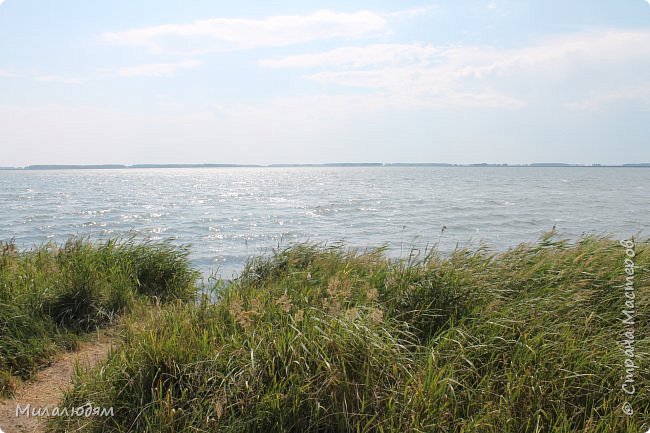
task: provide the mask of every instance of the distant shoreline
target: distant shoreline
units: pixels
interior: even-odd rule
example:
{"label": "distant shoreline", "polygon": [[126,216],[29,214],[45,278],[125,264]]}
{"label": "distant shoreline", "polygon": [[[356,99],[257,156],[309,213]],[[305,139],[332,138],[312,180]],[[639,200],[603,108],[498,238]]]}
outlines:
{"label": "distant shoreline", "polygon": [[512,164],[497,164],[487,163],[465,164],[437,163],[317,163],[315,164],[192,164],[136,164],[132,165],[110,164],[77,165],[71,164],[33,165],[22,167],[0,167],[0,170],[70,170],[107,169],[138,169],[171,168],[282,168],[305,167],[566,167],[573,168],[577,167],[584,168],[650,168],[650,163],[604,164],[590,164],[550,163]]}

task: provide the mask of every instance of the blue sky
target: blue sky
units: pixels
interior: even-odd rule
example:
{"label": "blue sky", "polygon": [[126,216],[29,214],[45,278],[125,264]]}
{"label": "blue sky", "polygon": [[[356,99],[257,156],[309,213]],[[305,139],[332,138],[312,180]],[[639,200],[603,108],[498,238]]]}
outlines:
{"label": "blue sky", "polygon": [[618,163],[650,161],[650,3],[644,0],[630,1],[384,1],[329,2],[303,1],[264,2],[164,1],[60,1],[0,0],[0,166],[57,163],[304,163],[349,161],[474,163],[481,162],[527,163],[531,162]]}

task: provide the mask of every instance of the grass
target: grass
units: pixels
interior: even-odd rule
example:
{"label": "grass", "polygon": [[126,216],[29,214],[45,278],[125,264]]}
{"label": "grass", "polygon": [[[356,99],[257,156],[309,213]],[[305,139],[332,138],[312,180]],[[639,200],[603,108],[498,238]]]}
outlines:
{"label": "grass", "polygon": [[[625,269],[625,249],[610,238],[585,237],[572,244],[548,235],[535,244],[524,244],[496,256],[483,250],[460,250],[445,258],[434,252],[400,261],[387,259],[382,249],[364,252],[307,244],[295,245],[269,256],[251,259],[237,280],[228,285],[220,283],[198,303],[172,302],[138,309],[126,323],[122,346],[112,351],[104,364],[88,371],[80,370],[62,405],[73,408],[87,403],[114,408],[114,417],[54,419],[54,431],[173,432],[477,432],[484,433],[561,432],[638,432],[650,423],[649,369],[650,242],[638,240],[635,250],[635,363],[642,367],[634,371],[636,394],[627,397],[621,389],[624,377],[623,324]],[[636,409],[633,416],[622,415],[621,406],[626,400]]]}
{"label": "grass", "polygon": [[[481,249],[457,251],[444,257],[433,251],[396,261],[386,258],[383,249],[361,252],[303,243],[249,261],[238,279],[227,285],[220,281],[197,301],[196,272],[189,267],[186,250],[169,244],[111,240],[97,245],[75,239],[61,246],[51,244],[20,253],[11,242],[0,244],[0,385],[5,395],[47,363],[56,351],[74,348],[81,335],[123,317],[122,342],[102,364],[91,370],[78,370],[73,385],[60,407],[76,407],[89,403],[114,409],[114,417],[64,417],[51,420],[54,431],[179,432],[506,432],[638,432],[650,425],[650,383],[648,372],[650,345],[650,242],[637,240],[634,259],[635,317],[634,333],[635,395],[626,395],[621,388],[625,374],[624,319],[625,249],[612,239],[587,236],[571,244],[548,234],[535,244],[524,244],[499,255]],[[620,411],[624,402],[630,402],[636,414],[627,417]]]}
{"label": "grass", "polygon": [[39,368],[47,365],[53,354],[61,350],[75,348],[80,335],[112,322],[116,316],[130,311],[137,302],[155,297],[163,301],[174,299],[190,300],[194,297],[197,274],[188,264],[186,250],[173,248],[169,243],[136,243],[132,240],[125,241],[111,240],[96,245],[77,239],[60,246],[49,244],[29,251],[19,252],[13,243],[0,243],[0,362],[0,394],[9,395],[15,390],[18,380],[30,378]]}

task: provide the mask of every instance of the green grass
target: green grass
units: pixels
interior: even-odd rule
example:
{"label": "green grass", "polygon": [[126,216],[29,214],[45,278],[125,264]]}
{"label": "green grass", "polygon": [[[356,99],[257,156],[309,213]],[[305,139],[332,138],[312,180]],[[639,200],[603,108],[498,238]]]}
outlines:
{"label": "green grass", "polygon": [[[174,303],[143,309],[126,324],[122,346],[111,352],[105,363],[89,371],[78,371],[74,386],[62,404],[71,407],[87,403],[114,408],[114,417],[55,419],[55,431],[176,432],[484,432],[488,433],[557,432],[638,432],[650,422],[649,333],[650,294],[648,241],[636,243],[635,278],[637,321],[635,332],[636,394],[628,397],[621,391],[624,357],[621,341],[625,250],[613,239],[586,237],[573,244],[548,236],[533,245],[523,245],[501,254],[461,250],[446,258],[434,253],[404,261],[388,260],[381,249],[362,253],[307,244],[296,245],[266,257],[252,259],[234,283],[214,286],[218,302]],[[632,404],[636,413],[628,418],[619,410],[625,400]]]}
{"label": "green grass", "polygon": [[186,250],[174,248],[168,243],[137,243],[132,240],[125,241],[111,240],[96,245],[80,240],[72,240],[61,246],[50,244],[20,253],[13,243],[0,243],[0,367],[0,394],[10,395],[16,386],[16,380],[29,378],[37,370],[47,364],[53,354],[60,350],[74,348],[80,335],[111,323],[116,316],[131,310],[137,301],[156,297],[163,301],[174,299],[190,300],[195,296],[197,273],[189,267]]}

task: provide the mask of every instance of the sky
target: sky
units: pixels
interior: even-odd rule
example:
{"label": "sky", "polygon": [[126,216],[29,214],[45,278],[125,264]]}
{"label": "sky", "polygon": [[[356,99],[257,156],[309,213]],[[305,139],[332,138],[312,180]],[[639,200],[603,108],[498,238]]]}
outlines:
{"label": "sky", "polygon": [[551,162],[619,164],[650,161],[650,0],[446,1],[248,1],[174,1],[0,0],[0,166],[43,164],[226,163],[252,164],[350,162],[532,163]]}

